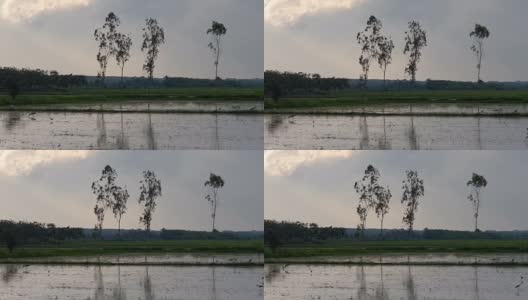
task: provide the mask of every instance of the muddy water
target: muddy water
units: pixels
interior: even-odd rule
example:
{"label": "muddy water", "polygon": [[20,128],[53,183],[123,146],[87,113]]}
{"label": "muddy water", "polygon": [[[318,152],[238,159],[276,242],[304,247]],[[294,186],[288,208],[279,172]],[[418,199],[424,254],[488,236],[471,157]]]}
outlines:
{"label": "muddy water", "polygon": [[0,299],[112,299],[116,300],[137,299],[237,299],[243,300],[252,299],[263,299],[263,267],[197,267],[143,266],[69,266],[15,265],[0,265]]}
{"label": "muddy water", "polygon": [[284,265],[273,264],[265,266],[265,296],[266,300],[288,299],[408,299],[528,299],[528,267],[450,266],[380,266],[336,265],[331,266],[311,265]]}
{"label": "muddy water", "polygon": [[263,116],[258,114],[230,114],[194,113],[190,114],[168,113],[136,113],[40,112],[35,113],[10,111],[0,112],[0,149],[85,149],[117,149],[150,150],[156,149],[163,150],[198,149],[210,150],[217,149],[256,150],[263,148]]}
{"label": "muddy water", "polygon": [[528,117],[478,117],[472,116],[458,117],[436,116],[355,116],[333,115],[288,115],[277,114],[265,116],[265,149],[332,149],[385,150],[524,150],[528,148]]}

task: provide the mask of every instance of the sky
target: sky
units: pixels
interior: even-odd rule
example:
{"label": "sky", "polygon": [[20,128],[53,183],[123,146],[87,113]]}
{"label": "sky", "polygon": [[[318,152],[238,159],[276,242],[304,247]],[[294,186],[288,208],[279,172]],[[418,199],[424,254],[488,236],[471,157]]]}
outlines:
{"label": "sky", "polygon": [[[204,185],[211,172],[222,176],[226,185],[221,189],[217,213],[216,228],[220,230],[263,230],[263,162],[262,151],[13,151],[0,151],[0,189],[3,193],[0,203],[0,219],[54,223],[59,226],[93,228],[96,222],[96,217],[93,212],[95,198],[91,190],[91,183],[99,178],[104,167],[109,163],[118,173],[117,185],[126,186],[130,194],[127,213],[122,217],[122,228],[140,228],[139,219],[142,210],[137,201],[139,197],[139,184],[144,170],[154,171],[162,185],[162,196],[158,201],[152,224],[152,229],[162,229],[211,230],[211,215],[210,206],[205,197],[208,191]],[[117,223],[111,211],[107,211],[103,228],[117,228]]]}
{"label": "sky", "polygon": [[[467,197],[471,190],[466,184],[474,172],[484,176],[488,183],[481,193],[481,207],[479,219],[479,228],[485,230],[528,230],[526,180],[528,176],[528,153],[521,151],[325,151],[284,151],[273,150],[266,151],[264,162],[265,219],[308,222],[314,222],[324,226],[337,226],[354,228],[360,223],[356,211],[358,196],[353,187],[355,182],[361,179],[367,166],[371,164],[381,172],[381,184],[390,188],[393,196],[390,203],[390,210],[384,221],[384,228],[403,228],[402,183],[407,169],[415,170],[424,181],[425,195],[420,199],[415,224],[416,229],[428,228],[433,229],[474,230],[474,222],[472,206]],[[373,212],[368,215],[367,228],[379,228],[379,221]]]}
{"label": "sky", "polygon": [[[156,18],[161,26],[165,29],[166,42],[161,48],[155,71],[155,77],[162,77],[166,75],[199,78],[214,78],[214,61],[212,52],[208,47],[211,38],[206,35],[206,31],[214,20],[224,23],[228,32],[223,38],[223,55],[220,61],[220,78],[263,78],[263,2],[259,0],[148,0],[0,0],[0,35],[3,41],[1,47],[0,66],[35,68],[58,71],[63,74],[97,75],[98,65],[96,60],[97,44],[93,38],[94,30],[102,26],[108,13],[112,10],[121,20],[121,32],[132,35],[133,43],[132,57],[125,69],[125,76],[141,76],[144,57],[140,50],[145,19],[151,17]],[[108,76],[116,76],[121,74],[113,60],[109,65]]]}
{"label": "sky", "polygon": [[[423,51],[422,60],[418,67],[417,80],[440,79],[476,81],[476,60],[470,49],[472,41],[469,35],[477,22],[487,26],[492,36],[485,41],[482,80],[511,81],[528,81],[528,60],[524,59],[528,45],[528,33],[525,29],[525,14],[528,9],[528,1],[522,0],[497,1],[493,0],[299,0],[265,0],[265,69],[314,73],[318,73],[324,76],[334,76],[352,78],[359,78],[361,68],[358,62],[360,50],[356,40],[357,33],[363,30],[370,15],[374,15],[383,22],[383,34],[392,37],[396,47],[393,53],[393,62],[387,70],[387,79],[404,79],[404,70],[407,60],[403,54],[404,40],[404,33],[410,20],[417,20],[427,32],[428,45]],[[371,66],[370,78],[382,78],[380,67],[376,64]]]}

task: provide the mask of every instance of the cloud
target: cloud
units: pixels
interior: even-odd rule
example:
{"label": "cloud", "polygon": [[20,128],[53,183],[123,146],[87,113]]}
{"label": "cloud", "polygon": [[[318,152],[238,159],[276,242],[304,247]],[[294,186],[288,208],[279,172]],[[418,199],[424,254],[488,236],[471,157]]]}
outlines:
{"label": "cloud", "polygon": [[10,176],[25,176],[30,175],[34,168],[45,165],[48,165],[57,162],[87,159],[86,158],[93,152],[87,151],[46,151],[42,150],[30,151],[6,150],[0,152],[0,174]]}
{"label": "cloud", "polygon": [[339,159],[346,159],[351,157],[354,153],[354,151],[343,150],[335,151],[323,151],[301,150],[290,151],[282,150],[267,150],[264,155],[264,171],[267,176],[288,176],[292,174],[300,167],[304,165],[309,165],[324,161]]}
{"label": "cloud", "polygon": [[345,9],[351,9],[363,1],[364,0],[265,0],[265,21],[275,26],[282,26],[293,25],[303,17],[316,15],[320,13],[327,13]]}
{"label": "cloud", "polygon": [[3,19],[13,22],[18,22],[30,19],[41,14],[55,11],[88,6],[94,0],[4,0],[2,5],[0,14]]}

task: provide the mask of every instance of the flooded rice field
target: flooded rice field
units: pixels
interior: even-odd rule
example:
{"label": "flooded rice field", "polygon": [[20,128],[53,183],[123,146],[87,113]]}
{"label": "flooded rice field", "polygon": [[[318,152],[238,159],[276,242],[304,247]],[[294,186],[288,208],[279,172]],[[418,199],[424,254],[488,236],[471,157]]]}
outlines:
{"label": "flooded rice field", "polygon": [[468,266],[439,266],[385,265],[370,266],[360,265],[296,265],[270,264],[265,266],[265,296],[266,300],[287,299],[380,299],[471,299],[528,299],[528,267]]}
{"label": "flooded rice field", "polygon": [[0,111],[0,149],[18,149],[61,150],[91,149],[112,150],[116,149],[129,150],[178,150],[182,149],[225,150],[257,150],[263,148],[263,116],[259,114],[207,113],[149,113],[131,112],[127,113],[53,112]]}
{"label": "flooded rice field", "polygon": [[58,265],[24,265],[8,264],[0,266],[0,299],[106,299],[110,300],[143,299],[147,300],[162,299],[237,299],[241,300],[254,299],[263,299],[263,267],[218,267],[192,266],[187,267],[163,266],[80,266]]}
{"label": "flooded rice field", "polygon": [[380,115],[314,115],[272,114],[265,116],[265,149],[298,149],[307,150],[330,149],[369,150],[524,150],[528,148],[528,117],[459,116],[436,116]]}
{"label": "flooded rice field", "polygon": [[113,255],[89,256],[76,256],[33,258],[12,258],[0,260],[0,264],[4,263],[35,264],[86,264],[109,265],[260,265],[264,264],[264,254],[215,254],[214,256],[207,254],[177,254],[153,254],[149,253],[148,255],[137,253],[139,254]]}

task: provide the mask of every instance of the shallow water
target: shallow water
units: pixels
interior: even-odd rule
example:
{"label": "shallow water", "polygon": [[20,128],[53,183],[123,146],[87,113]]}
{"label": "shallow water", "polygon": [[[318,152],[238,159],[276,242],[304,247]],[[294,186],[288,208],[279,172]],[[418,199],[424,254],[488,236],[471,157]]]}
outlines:
{"label": "shallow water", "polygon": [[19,265],[0,265],[0,299],[111,299],[115,300],[138,299],[236,299],[244,300],[255,299],[263,299],[263,267],[182,267],[160,266],[65,266]]}
{"label": "shallow water", "polygon": [[213,256],[209,254],[180,254],[176,253],[166,254],[139,254],[88,256],[77,256],[30,258],[12,258],[0,260],[0,264],[4,262],[14,263],[45,264],[59,264],[63,263],[74,264],[111,264],[134,265],[143,265],[147,264],[152,265],[190,264],[197,265],[208,265],[212,264],[223,265],[238,265],[242,264],[246,265],[259,264],[264,264],[264,254],[216,254]]}
{"label": "shallow water", "polygon": [[277,114],[265,116],[265,132],[264,136],[266,149],[301,149],[305,150],[316,149],[383,150],[524,150],[528,148],[528,117],[469,117],[415,116],[355,116],[333,115],[290,115]]}
{"label": "shallow water", "polygon": [[265,296],[266,300],[288,299],[408,299],[528,299],[528,267],[448,266],[382,266],[334,265],[330,266],[314,265],[287,265],[271,264],[265,266]]}
{"label": "shallow water", "polygon": [[175,150],[185,149],[224,150],[257,150],[263,148],[263,116],[258,114],[215,114],[141,113],[100,113],[40,112],[34,113],[10,111],[2,111],[0,115],[0,149],[31,149],[48,150],[63,149],[67,150],[80,149],[84,150],[88,149]]}

